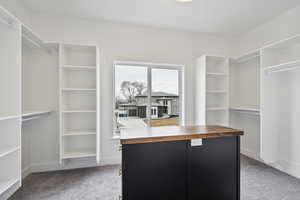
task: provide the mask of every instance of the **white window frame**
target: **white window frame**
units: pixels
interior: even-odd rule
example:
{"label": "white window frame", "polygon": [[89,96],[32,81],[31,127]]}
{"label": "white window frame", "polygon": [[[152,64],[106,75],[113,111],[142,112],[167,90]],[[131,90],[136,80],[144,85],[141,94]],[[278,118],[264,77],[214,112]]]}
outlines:
{"label": "white window frame", "polygon": [[180,125],[183,126],[185,125],[185,112],[184,101],[185,97],[184,84],[185,83],[184,78],[184,73],[185,73],[184,69],[184,65],[180,64],[155,63],[150,62],[146,62],[124,61],[114,61],[113,64],[113,101],[112,99],[113,105],[113,117],[112,122],[113,137],[115,138],[119,136],[119,131],[115,129],[115,112],[115,99],[116,101],[115,92],[115,72],[116,66],[125,66],[146,67],[147,69],[147,88],[149,92],[148,93],[147,113],[148,121],[148,125],[150,128],[151,118],[151,107],[152,85],[152,69],[164,69],[177,70],[178,72],[178,83],[179,97],[179,101]]}

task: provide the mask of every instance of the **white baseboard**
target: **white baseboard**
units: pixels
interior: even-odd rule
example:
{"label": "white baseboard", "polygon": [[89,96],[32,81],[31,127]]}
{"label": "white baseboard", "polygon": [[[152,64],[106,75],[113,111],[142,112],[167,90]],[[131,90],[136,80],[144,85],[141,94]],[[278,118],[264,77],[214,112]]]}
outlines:
{"label": "white baseboard", "polygon": [[25,179],[30,173],[31,175],[31,167],[30,166],[26,166],[26,167],[22,169],[22,179]]}
{"label": "white baseboard", "polygon": [[275,163],[270,164],[266,163],[259,157],[259,153],[258,153],[241,148],[241,154],[242,154],[256,160],[272,167],[278,170],[288,174],[292,176],[300,179],[300,163],[288,161],[286,160],[282,160]]}
{"label": "white baseboard", "polygon": [[66,161],[63,165],[61,164],[57,161],[40,163],[33,163],[22,170],[22,179],[26,178],[29,174],[33,173],[42,172],[54,171],[63,170],[76,169],[80,168],[95,167],[99,166],[112,165],[121,164],[121,160],[120,156],[116,156],[112,157],[104,157],[100,160],[100,164],[98,165],[94,159],[75,159],[70,161]]}
{"label": "white baseboard", "polygon": [[255,160],[262,162],[262,160],[260,158],[259,153],[249,150],[250,149],[241,148],[241,154],[242,154]]}
{"label": "white baseboard", "polygon": [[299,179],[300,179],[300,163],[299,163],[283,160],[280,161],[273,164],[270,164],[270,166],[274,167],[274,168],[279,170],[290,175]]}

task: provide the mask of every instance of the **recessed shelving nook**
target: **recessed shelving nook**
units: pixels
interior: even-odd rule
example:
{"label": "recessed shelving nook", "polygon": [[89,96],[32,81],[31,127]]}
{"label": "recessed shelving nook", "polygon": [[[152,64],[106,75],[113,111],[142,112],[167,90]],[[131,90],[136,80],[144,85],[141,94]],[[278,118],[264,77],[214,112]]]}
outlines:
{"label": "recessed shelving nook", "polygon": [[244,130],[245,134],[241,139],[241,152],[253,158],[259,159],[260,147],[260,88],[260,67],[261,55],[260,50],[255,50],[239,57],[230,60],[230,71],[229,69],[230,89],[229,91],[230,95],[230,112],[229,125],[235,128]]}
{"label": "recessed shelving nook", "polygon": [[196,109],[197,111],[195,117],[196,123],[201,125],[205,124],[214,125],[228,125],[228,116],[229,112],[228,99],[229,101],[228,95],[229,79],[228,81],[229,65],[229,58],[216,56],[209,56],[205,55],[200,57],[197,61],[196,74]]}
{"label": "recessed shelving nook", "polygon": [[60,142],[60,163],[67,159],[84,158],[90,157],[95,158],[98,163],[99,161],[99,91],[98,89],[99,85],[98,64],[99,66],[98,53],[98,48],[94,46],[76,45],[68,44],[59,44],[60,70]]}

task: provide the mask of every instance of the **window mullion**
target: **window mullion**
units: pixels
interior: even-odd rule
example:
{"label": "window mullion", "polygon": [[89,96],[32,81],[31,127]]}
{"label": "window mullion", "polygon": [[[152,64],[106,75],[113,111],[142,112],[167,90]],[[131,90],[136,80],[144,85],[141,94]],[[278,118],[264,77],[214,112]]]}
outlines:
{"label": "window mullion", "polygon": [[152,88],[152,67],[148,67],[147,74],[147,92],[148,90],[147,95],[148,93],[147,101],[148,99],[147,104],[147,112],[148,110],[147,114],[148,124],[147,122],[148,127],[151,127],[151,104]]}

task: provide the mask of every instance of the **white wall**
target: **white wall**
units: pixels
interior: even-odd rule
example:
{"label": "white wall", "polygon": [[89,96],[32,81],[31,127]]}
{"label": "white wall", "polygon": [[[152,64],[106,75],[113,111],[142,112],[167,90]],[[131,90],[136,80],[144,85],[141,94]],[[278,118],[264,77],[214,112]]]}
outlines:
{"label": "white wall", "polygon": [[120,156],[118,149],[119,141],[112,139],[112,100],[113,92],[112,83],[113,66],[112,64],[114,60],[121,60],[144,61],[164,63],[184,64],[186,72],[185,83],[186,101],[185,105],[186,115],[186,124],[193,124],[193,79],[193,70],[195,59],[204,53],[209,54],[229,55],[233,53],[232,38],[209,35],[197,33],[151,28],[125,24],[113,23],[105,21],[90,21],[60,16],[56,16],[36,15],[33,19],[33,30],[42,36],[44,40],[53,41],[57,41],[69,43],[78,43],[97,44],[100,48],[101,72],[101,152],[103,164],[119,162]]}
{"label": "white wall", "polygon": [[241,36],[240,36],[237,47],[237,54],[240,55],[245,53],[262,47],[269,44],[295,35],[300,34],[300,26],[299,22],[300,16],[300,5],[288,11],[264,24]]}

